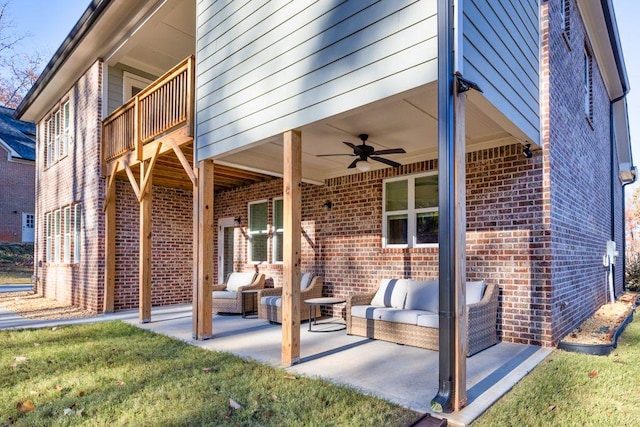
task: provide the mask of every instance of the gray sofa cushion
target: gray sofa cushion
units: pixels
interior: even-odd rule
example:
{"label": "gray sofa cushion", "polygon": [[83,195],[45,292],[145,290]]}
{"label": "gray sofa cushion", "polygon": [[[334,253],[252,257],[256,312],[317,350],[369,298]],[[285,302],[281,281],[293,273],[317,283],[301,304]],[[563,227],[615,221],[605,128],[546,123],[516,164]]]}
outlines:
{"label": "gray sofa cushion", "polygon": [[439,328],[439,315],[436,313],[424,313],[419,315],[418,316],[417,321],[417,325],[420,326],[434,328]]}
{"label": "gray sofa cushion", "polygon": [[393,309],[395,308],[381,308],[375,312],[375,315],[378,315],[377,319],[386,321],[390,322],[406,324],[412,325],[416,325],[417,323],[418,316],[425,312],[421,310]]}
{"label": "gray sofa cushion", "polygon": [[260,304],[264,305],[271,306],[281,307],[282,303],[282,297],[280,296],[266,296],[261,298],[260,303]]}
{"label": "gray sofa cushion", "polygon": [[237,297],[237,292],[233,291],[214,291],[212,294],[212,298],[215,299],[236,299]]}
{"label": "gray sofa cushion", "polygon": [[486,285],[484,281],[474,281],[466,283],[466,305],[476,303],[481,301]]}
{"label": "gray sofa cushion", "polygon": [[421,281],[421,282],[410,280],[407,287],[407,297],[405,305],[405,308],[409,310],[424,310],[436,313],[438,312],[439,303],[438,298],[438,281],[436,280]]}
{"label": "gray sofa cushion", "polygon": [[357,305],[351,307],[351,313],[352,317],[371,319],[379,318],[379,314],[377,314],[378,317],[373,317],[377,315],[375,314],[376,310],[382,308],[377,306],[369,305]]}
{"label": "gray sofa cushion", "polygon": [[308,273],[304,273],[301,275],[300,288],[301,291],[307,289],[309,285],[310,285],[313,278],[313,274],[306,272]]}
{"label": "gray sofa cushion", "polygon": [[382,279],[379,287],[374,297],[371,302],[371,305],[379,307],[390,307],[402,309],[404,306],[406,297],[407,285],[408,280],[404,279]]}

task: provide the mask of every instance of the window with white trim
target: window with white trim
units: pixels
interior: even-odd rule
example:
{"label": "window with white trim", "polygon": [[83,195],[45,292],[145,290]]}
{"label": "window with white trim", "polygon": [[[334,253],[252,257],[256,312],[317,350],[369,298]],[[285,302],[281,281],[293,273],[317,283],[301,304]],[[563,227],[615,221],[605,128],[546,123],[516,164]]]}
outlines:
{"label": "window with white trim", "polygon": [[585,45],[584,52],[584,76],[583,80],[584,86],[584,111],[585,115],[589,120],[593,120],[593,61],[592,54],[588,46]]}
{"label": "window with white trim", "polygon": [[71,230],[71,208],[72,207],[68,206],[63,209],[63,232],[64,240],[63,253],[63,263],[69,264],[71,260],[71,239],[72,235]]}
{"label": "window with white trim", "polygon": [[45,148],[46,152],[45,157],[46,162],[45,167],[48,167],[67,155],[69,151],[70,109],[70,103],[67,101],[56,110],[52,112],[50,117],[45,123]]}
{"label": "window with white trim", "polygon": [[438,177],[437,172],[424,174],[392,178],[383,181],[383,247],[419,247],[438,246]]}
{"label": "window with white trim", "polygon": [[283,198],[278,198],[273,200],[273,225],[274,229],[273,238],[273,262],[278,263],[283,262],[283,238],[284,234],[283,215]]}
{"label": "window with white trim", "polygon": [[81,255],[81,213],[82,209],[81,204],[72,204],[51,212],[45,213],[45,259],[47,263],[55,264],[62,263],[66,264],[79,263]]}
{"label": "window with white trim", "polygon": [[80,262],[81,256],[82,241],[81,236],[81,226],[82,222],[81,220],[82,204],[76,204],[74,208],[74,251],[73,260],[76,264]]}
{"label": "window with white trim", "polygon": [[254,263],[267,262],[268,252],[268,201],[250,202],[249,205],[249,261]]}

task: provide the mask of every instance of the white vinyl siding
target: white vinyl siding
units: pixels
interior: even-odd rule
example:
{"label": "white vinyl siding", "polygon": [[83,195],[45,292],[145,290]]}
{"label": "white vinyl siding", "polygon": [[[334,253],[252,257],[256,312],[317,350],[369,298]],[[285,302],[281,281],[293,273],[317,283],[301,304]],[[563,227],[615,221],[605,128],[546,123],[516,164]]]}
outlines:
{"label": "white vinyl siding", "polygon": [[537,0],[494,1],[486,0],[461,0],[463,4],[463,51],[464,63],[462,72],[464,77],[478,84],[483,91],[483,96],[532,141],[538,144],[540,139],[539,92],[539,13]]}
{"label": "white vinyl siding", "polygon": [[289,2],[284,0],[250,0],[242,4],[225,0],[197,3],[196,82],[197,89],[196,112],[198,158],[211,157],[281,133],[283,129],[292,129],[434,81],[437,76],[437,0],[401,0],[376,2],[354,1]]}

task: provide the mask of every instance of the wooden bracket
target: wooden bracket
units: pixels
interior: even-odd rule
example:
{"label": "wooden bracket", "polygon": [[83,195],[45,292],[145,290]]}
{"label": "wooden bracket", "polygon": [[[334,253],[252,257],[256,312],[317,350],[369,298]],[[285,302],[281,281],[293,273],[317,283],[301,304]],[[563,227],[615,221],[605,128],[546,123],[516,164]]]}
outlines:
{"label": "wooden bracket", "polygon": [[150,177],[152,173],[153,168],[161,150],[162,146],[162,141],[157,144],[156,150],[151,159],[148,168],[145,169],[144,174],[144,178],[141,184],[140,188],[140,192],[138,195],[138,201],[141,202],[143,197],[146,192]]}
{"label": "wooden bracket", "polygon": [[184,155],[180,147],[173,138],[169,138],[168,141],[185,171],[191,180],[194,187],[197,187],[197,178],[196,174]]}
{"label": "wooden bracket", "polygon": [[103,212],[106,212],[108,206],[111,202],[110,195],[113,193],[110,191],[115,183],[115,179],[116,171],[118,167],[119,160],[116,160],[111,168],[108,178],[107,185],[105,191],[105,199],[103,205]]}
{"label": "wooden bracket", "polygon": [[127,161],[122,161],[123,165],[131,185],[138,201],[140,201],[141,197],[141,194],[136,180]]}

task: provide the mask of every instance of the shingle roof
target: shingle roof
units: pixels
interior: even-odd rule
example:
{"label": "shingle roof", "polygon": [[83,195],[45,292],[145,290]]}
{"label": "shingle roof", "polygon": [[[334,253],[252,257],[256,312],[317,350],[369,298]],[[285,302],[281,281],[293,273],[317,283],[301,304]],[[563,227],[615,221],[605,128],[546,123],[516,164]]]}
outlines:
{"label": "shingle roof", "polygon": [[7,107],[0,106],[0,139],[18,154],[22,159],[29,160],[35,160],[35,124],[15,119],[14,114],[15,110]]}

